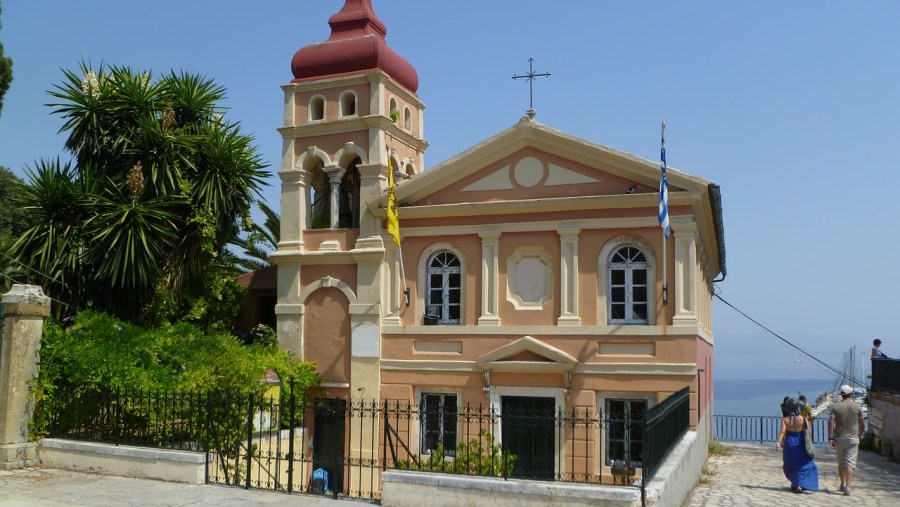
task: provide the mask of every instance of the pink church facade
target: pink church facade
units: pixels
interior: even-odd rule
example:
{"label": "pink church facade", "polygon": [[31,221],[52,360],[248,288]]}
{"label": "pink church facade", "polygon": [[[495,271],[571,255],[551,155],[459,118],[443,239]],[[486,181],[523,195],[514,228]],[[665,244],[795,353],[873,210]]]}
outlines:
{"label": "pink church facade", "polygon": [[[616,413],[635,418],[682,388],[690,388],[691,427],[707,429],[711,418],[714,339],[711,302],[713,281],[726,273],[720,188],[706,179],[674,169],[668,171],[672,235],[665,245],[657,217],[659,163],[572,136],[524,116],[507,129],[440,164],[424,169],[424,104],[418,97],[416,70],[385,44],[386,27],[373,12],[370,0],[349,0],[332,19],[330,40],[300,48],[292,63],[294,80],[285,86],[284,156],[282,161],[281,240],[274,257],[278,272],[276,318],[280,347],[317,364],[327,396],[348,402],[394,400],[445,407],[483,406],[500,412],[513,402],[551,405],[556,409]],[[608,477],[620,457],[621,443],[601,429],[589,438],[586,472]],[[389,169],[393,171],[402,243],[399,249],[385,228]],[[433,450],[423,424],[410,426],[413,451],[424,455]],[[561,462],[576,446],[563,435],[551,453]],[[437,439],[454,440],[459,428],[439,427]],[[378,440],[378,430],[364,438]]]}

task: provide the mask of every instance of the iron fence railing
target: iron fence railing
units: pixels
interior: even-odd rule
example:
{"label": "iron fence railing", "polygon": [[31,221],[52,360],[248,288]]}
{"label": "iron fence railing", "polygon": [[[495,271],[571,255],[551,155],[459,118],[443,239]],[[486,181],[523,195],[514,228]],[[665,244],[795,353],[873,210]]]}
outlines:
{"label": "iron fence railing", "polygon": [[[781,417],[773,416],[713,415],[713,438],[720,441],[770,443],[774,443],[777,439],[781,424]],[[827,425],[828,421],[827,417],[814,418],[811,426],[814,444],[828,444]]]}
{"label": "iron fence railing", "polygon": [[690,426],[690,389],[686,387],[667,398],[661,403],[649,409],[647,413],[644,425],[643,446],[643,460],[641,489],[642,503],[646,502],[645,491],[646,485],[653,476],[668,453],[688,430]]}
{"label": "iron fence railing", "polygon": [[105,391],[74,389],[71,395],[58,400],[49,423],[49,436],[56,437],[119,444],[183,450],[203,450],[206,438],[208,423],[207,405],[212,402],[210,393],[132,389]]}
{"label": "iron fence railing", "polygon": [[[635,419],[606,418],[592,407],[563,408],[528,404],[527,400],[516,405],[445,405],[427,407],[402,400],[356,401],[310,396],[285,385],[279,397],[221,392],[192,392],[129,390],[102,392],[77,390],[52,412],[50,436],[84,440],[208,452],[206,482],[289,492],[305,492],[379,500],[382,472],[393,469],[593,484],[619,484],[643,489],[664,458],[689,427],[689,396],[686,388]],[[623,433],[631,440],[622,445]]]}
{"label": "iron fence railing", "polygon": [[877,392],[900,393],[900,359],[872,359],[872,366],[871,370],[872,374],[870,390]]}

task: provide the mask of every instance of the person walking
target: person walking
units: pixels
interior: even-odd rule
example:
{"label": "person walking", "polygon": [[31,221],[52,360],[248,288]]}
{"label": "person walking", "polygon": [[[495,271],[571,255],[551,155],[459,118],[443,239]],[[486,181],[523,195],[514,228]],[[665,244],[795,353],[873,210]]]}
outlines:
{"label": "person walking", "polygon": [[858,452],[859,442],[863,435],[865,425],[861,408],[853,399],[853,388],[848,385],[842,385],[838,391],[843,400],[832,406],[828,427],[830,447],[836,451],[838,462],[840,481],[840,488],[846,496],[850,496]]}
{"label": "person walking", "polygon": [[805,444],[805,437],[807,430],[806,419],[800,415],[800,406],[798,400],[790,398],[782,404],[782,412],[786,415],[782,418],[781,425],[776,444],[776,450],[783,450],[783,471],[791,486],[791,492],[818,491],[818,474],[817,467],[812,457],[806,453]]}

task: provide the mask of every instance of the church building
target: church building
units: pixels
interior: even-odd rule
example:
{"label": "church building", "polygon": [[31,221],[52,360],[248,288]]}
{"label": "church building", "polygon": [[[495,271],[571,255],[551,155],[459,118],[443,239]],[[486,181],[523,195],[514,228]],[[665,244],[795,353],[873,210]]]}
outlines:
{"label": "church building", "polygon": [[[293,80],[284,85],[283,157],[281,167],[281,238],[272,260],[277,266],[276,324],[280,347],[318,366],[324,396],[348,405],[363,401],[399,400],[420,407],[429,414],[451,413],[468,406],[486,407],[498,414],[513,410],[550,411],[584,409],[625,420],[639,420],[647,410],[683,388],[690,388],[690,427],[708,426],[711,419],[714,339],[711,313],[713,283],[726,274],[720,187],[706,179],[675,169],[667,169],[670,237],[665,240],[658,219],[660,164],[575,136],[537,122],[532,111],[501,132],[436,165],[425,168],[425,105],[417,94],[419,79],[414,67],[386,44],[387,27],[376,15],[369,0],[348,0],[330,19],[331,37],[298,49],[292,61]],[[602,429],[591,438],[592,473],[606,475],[625,459],[634,435]],[[412,451],[427,455],[438,442],[454,448],[460,423],[441,417],[409,426]],[[575,445],[550,428],[549,454],[558,471]],[[399,214],[399,246],[388,229],[391,193]],[[498,430],[494,438],[502,445],[505,433]],[[365,438],[380,439],[379,429]]]}

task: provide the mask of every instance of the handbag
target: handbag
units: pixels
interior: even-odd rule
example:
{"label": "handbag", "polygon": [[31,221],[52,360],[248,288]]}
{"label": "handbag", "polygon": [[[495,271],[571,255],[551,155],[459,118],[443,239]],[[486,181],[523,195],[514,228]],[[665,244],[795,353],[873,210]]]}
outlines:
{"label": "handbag", "polygon": [[812,439],[810,431],[807,421],[804,421],[804,448],[805,452],[809,458],[814,459],[815,457],[815,448]]}

